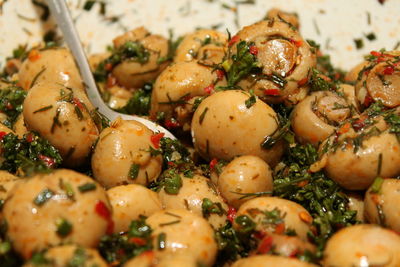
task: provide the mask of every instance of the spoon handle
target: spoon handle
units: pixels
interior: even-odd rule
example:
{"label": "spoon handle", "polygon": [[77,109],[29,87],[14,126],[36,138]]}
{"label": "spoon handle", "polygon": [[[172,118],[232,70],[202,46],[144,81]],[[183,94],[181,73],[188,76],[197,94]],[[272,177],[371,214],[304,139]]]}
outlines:
{"label": "spoon handle", "polygon": [[[67,6],[65,0],[47,0],[48,4],[52,14],[56,21],[63,34],[64,39],[72,53],[79,68],[81,75],[86,87],[86,91],[90,100],[95,107],[99,108],[99,111],[108,117],[110,109],[106,105],[103,101],[99,92],[97,89],[89,64],[84,51],[78,34],[73,22]],[[108,119],[114,119],[113,117]]]}

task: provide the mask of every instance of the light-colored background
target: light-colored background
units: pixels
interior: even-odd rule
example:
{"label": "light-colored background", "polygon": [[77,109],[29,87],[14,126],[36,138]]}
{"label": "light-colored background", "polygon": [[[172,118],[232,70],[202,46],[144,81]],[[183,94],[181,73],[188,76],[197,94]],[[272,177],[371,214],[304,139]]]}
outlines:
{"label": "light-colored background", "polygon": [[[371,50],[383,48],[390,50],[400,41],[400,0],[387,0],[384,5],[379,4],[378,0],[255,0],[255,5],[245,4],[238,5],[237,15],[240,26],[248,25],[262,18],[270,7],[276,7],[299,14],[301,23],[301,31],[304,38],[313,39],[320,43],[323,51],[331,55],[334,64],[347,70],[362,60],[362,56]],[[220,30],[228,29],[234,34],[237,30],[234,11],[223,7],[223,3],[234,8],[235,0],[107,0],[107,13],[105,17],[99,15],[99,4],[95,4],[90,12],[84,11],[82,7],[86,0],[68,0],[78,27],[82,39],[87,49],[91,53],[104,51],[106,45],[111,43],[112,38],[127,30],[143,25],[153,31],[167,36],[168,29],[172,28],[177,35],[192,31],[197,27],[210,27],[214,25],[220,25]],[[40,39],[44,31],[53,26],[51,20],[44,25],[38,18],[39,10],[34,8],[30,0],[7,0],[3,5],[3,12],[0,16],[0,61],[3,65],[4,60],[18,44],[29,43],[33,45]],[[356,50],[354,42],[354,38],[362,38],[364,42],[364,49]],[[374,41],[369,41],[363,36],[373,31],[378,38]],[[108,19],[115,16],[119,17],[119,21],[111,24]],[[368,24],[368,14],[370,14],[370,24]]]}

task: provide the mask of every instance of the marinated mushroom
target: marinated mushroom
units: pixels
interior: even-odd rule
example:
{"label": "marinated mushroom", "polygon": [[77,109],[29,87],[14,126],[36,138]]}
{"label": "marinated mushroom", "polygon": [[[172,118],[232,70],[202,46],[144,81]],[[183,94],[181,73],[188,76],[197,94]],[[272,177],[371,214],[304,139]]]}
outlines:
{"label": "marinated mushroom", "polygon": [[167,53],[168,55],[168,40],[161,36],[160,35],[152,34],[143,27],[139,27],[120,36],[114,39],[114,53],[107,59],[103,63],[99,65],[107,71],[111,69],[111,73],[116,78],[117,83],[127,88],[141,88],[146,82],[150,82],[154,80],[168,64]]}
{"label": "marinated mushroom", "polygon": [[379,266],[392,267],[399,266],[400,262],[400,256],[398,252],[400,249],[400,237],[392,231],[373,225],[362,224],[344,228],[332,236],[327,243],[324,251],[323,266],[337,267],[366,266]]}
{"label": "marinated mushroom", "polygon": [[[106,267],[108,266],[104,259],[100,255],[97,250],[89,248],[82,247],[74,245],[65,245],[53,247],[47,250],[43,255],[44,259],[50,262],[52,267],[57,267],[74,266],[78,263],[80,267],[91,267],[95,266],[102,267]],[[33,259],[27,263],[22,266],[24,267],[37,267],[37,262]]]}
{"label": "marinated mushroom", "polygon": [[298,236],[302,241],[307,241],[307,234],[311,229],[311,225],[313,220],[310,214],[300,205],[294,202],[284,199],[276,197],[259,197],[249,200],[242,204],[238,210],[234,225],[233,225],[235,229],[239,229],[243,226],[239,222],[248,219],[255,223],[255,230],[267,234],[271,233],[282,234],[286,234],[290,232]]}
{"label": "marinated mushroom", "polygon": [[361,103],[363,107],[368,107],[373,102],[378,101],[382,102],[384,106],[392,108],[400,105],[400,70],[397,58],[400,56],[400,52],[396,51],[382,52],[372,51],[368,63],[363,67],[358,76],[357,82],[355,87],[357,99]]}
{"label": "marinated mushroom", "polygon": [[371,186],[366,193],[364,203],[365,201],[365,205],[364,214],[366,219],[369,223],[378,224],[388,228],[392,229],[397,232],[400,232],[400,220],[398,215],[400,212],[400,208],[398,204],[400,200],[400,180],[396,179],[389,178],[385,179],[378,177]]}
{"label": "marinated mushroom", "polygon": [[254,96],[252,96],[245,92],[236,90],[229,90],[215,93],[203,100],[195,111],[192,121],[192,136],[196,151],[203,157],[207,159],[211,159],[215,158],[220,159],[229,160],[236,156],[243,155],[251,155],[258,156],[273,167],[277,164],[283,152],[283,143],[274,136],[279,130],[279,124],[277,116],[272,108]]}
{"label": "marinated mushroom", "polygon": [[64,161],[67,166],[77,166],[82,165],[91,151],[91,147],[98,137],[98,129],[92,117],[94,111],[86,104],[90,102],[84,93],[78,90],[60,84],[46,83],[38,83],[30,89],[25,99],[23,107],[23,114],[26,126],[29,130],[38,132],[41,136],[45,138],[54,146],[58,149]]}
{"label": "marinated mushroom", "polygon": [[[249,26],[245,27],[241,30],[230,40],[229,45],[230,52],[234,55],[238,53],[243,53],[244,49],[242,41],[248,46],[248,53],[254,55],[257,66],[262,70],[257,74],[249,75],[242,81],[237,84],[247,90],[254,90],[254,93],[269,102],[275,103],[285,101],[289,104],[295,104],[304,98],[308,90],[306,85],[310,69],[316,65],[316,57],[309,45],[291,25],[281,20],[272,19],[265,21],[261,21]],[[228,70],[228,84],[230,80],[229,76],[234,77]]]}
{"label": "marinated mushroom", "polygon": [[224,76],[220,76],[217,71],[214,71],[212,67],[201,65],[196,61],[191,61],[189,62],[178,62],[167,67],[160,75],[157,79],[154,85],[151,97],[150,117],[154,119],[161,114],[162,114],[165,120],[177,119],[181,125],[186,122],[190,122],[193,112],[193,107],[194,103],[190,101],[196,97],[205,96],[214,93],[215,87],[226,83]]}
{"label": "marinated mushroom", "polygon": [[[153,229],[152,235],[154,242],[153,246],[156,248],[156,254],[161,256],[173,253],[176,255],[183,254],[193,256],[197,262],[200,262],[206,266],[212,266],[215,260],[217,251],[217,246],[212,228],[204,218],[186,210],[180,209],[166,209],[166,210],[155,213],[146,219],[146,223]],[[161,245],[159,244],[160,240],[164,243]]]}
{"label": "marinated mushroom", "polygon": [[175,53],[174,62],[178,62],[187,61],[197,60],[203,63],[208,65],[217,64],[221,62],[225,55],[226,44],[227,38],[226,34],[221,33],[215,30],[201,29],[185,36],[177,48]]}
{"label": "marinated mushroom", "polygon": [[107,128],[102,131],[100,135],[92,156],[91,161],[94,176],[101,184],[107,188],[115,186],[133,183],[137,184],[146,185],[157,178],[161,171],[162,159],[161,155],[151,155],[150,148],[154,149],[158,148],[159,144],[160,134],[155,134],[143,124],[136,121],[125,121],[121,119],[117,119]]}
{"label": "marinated mushroom", "polygon": [[50,49],[39,50],[35,49],[30,51],[28,56],[23,63],[18,74],[19,80],[18,84],[25,90],[29,90],[37,83],[46,83],[56,87],[60,84],[64,85],[65,87],[76,88],[80,90],[84,89],[82,81],[80,77],[79,71],[71,54],[66,48],[52,48]]}
{"label": "marinated mushroom", "polygon": [[241,156],[234,159],[222,169],[222,171],[219,176],[216,184],[223,197],[227,200],[228,204],[237,209],[245,202],[250,198],[257,195],[257,193],[264,192],[272,192],[273,184],[272,172],[268,164],[259,157],[247,155],[248,156]]}
{"label": "marinated mushroom", "polygon": [[326,91],[319,91],[313,93],[296,105],[291,116],[292,129],[300,143],[309,143],[316,145],[324,140],[332,134],[340,123],[351,116],[351,107],[344,99],[334,92]]}
{"label": "marinated mushroom", "polygon": [[34,252],[38,252],[48,247],[66,243],[73,243],[87,247],[96,247],[104,233],[112,233],[111,207],[108,201],[105,190],[94,180],[84,175],[71,170],[60,169],[47,174],[38,174],[31,178],[20,180],[8,193],[8,197],[3,207],[3,215],[8,224],[7,235],[13,244],[14,249],[26,259],[30,258]]}
{"label": "marinated mushroom", "polygon": [[313,267],[318,266],[310,263],[304,262],[294,258],[289,258],[281,256],[269,255],[260,255],[256,256],[251,256],[247,258],[241,259],[235,262],[232,266],[233,267],[264,267],[275,266],[296,267]]}
{"label": "marinated mushroom", "polygon": [[180,175],[182,180],[182,185],[177,194],[173,194],[164,188],[159,191],[159,196],[163,205],[167,209],[185,209],[205,218],[206,218],[213,228],[217,229],[225,224],[228,207],[221,196],[219,194],[215,186],[208,178],[199,175],[195,175],[192,177],[185,177],[184,175]]}
{"label": "marinated mushroom", "polygon": [[124,185],[116,186],[108,190],[107,193],[113,212],[112,216],[114,223],[114,232],[116,233],[123,232],[128,230],[132,220],[138,220],[142,215],[147,217],[158,211],[162,210],[162,204],[157,194],[144,186],[135,184],[130,184],[128,185]]}

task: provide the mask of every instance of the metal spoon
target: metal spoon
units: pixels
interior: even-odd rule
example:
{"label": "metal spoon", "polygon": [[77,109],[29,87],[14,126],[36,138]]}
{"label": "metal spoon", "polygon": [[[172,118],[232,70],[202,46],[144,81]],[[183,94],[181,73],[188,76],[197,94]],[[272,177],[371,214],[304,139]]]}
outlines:
{"label": "metal spoon", "polygon": [[165,134],[165,137],[176,139],[170,132],[161,126],[147,119],[138,116],[119,113],[111,109],[104,103],[98,90],[82,46],[78,34],[71,17],[67,6],[65,0],[47,0],[51,12],[63,34],[64,39],[72,53],[79,68],[83,80],[86,85],[86,92],[93,105],[98,108],[98,111],[112,121],[119,117],[125,120],[135,120],[147,126],[147,127],[155,132],[161,132]]}

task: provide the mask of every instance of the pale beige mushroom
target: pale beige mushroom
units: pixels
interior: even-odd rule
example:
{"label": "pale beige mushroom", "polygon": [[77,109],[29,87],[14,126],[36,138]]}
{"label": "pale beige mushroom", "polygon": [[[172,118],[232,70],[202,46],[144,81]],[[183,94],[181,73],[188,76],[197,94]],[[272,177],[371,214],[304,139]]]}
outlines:
{"label": "pale beige mushroom", "polygon": [[132,221],[137,220],[142,216],[146,216],[147,217],[158,211],[162,210],[162,204],[156,192],[154,192],[141,185],[133,184],[117,186],[107,190],[107,194],[113,210],[114,232],[117,233],[127,231]]}
{"label": "pale beige mushroom", "polygon": [[121,119],[117,119],[107,128],[102,131],[100,135],[91,159],[91,163],[94,177],[103,185],[108,189],[114,186],[132,183],[146,185],[157,178],[161,171],[162,159],[161,155],[157,155],[153,156],[150,152],[150,148],[155,149],[155,145],[152,141],[153,132],[143,124],[136,121],[125,121]]}
{"label": "pale beige mushroom", "polygon": [[259,157],[247,155],[248,156],[241,156],[234,159],[228,164],[223,169],[217,180],[217,186],[223,197],[227,200],[228,204],[237,209],[242,204],[250,198],[254,197],[253,195],[260,192],[272,192],[273,188],[273,183],[272,172],[268,164]]}
{"label": "pale beige mushroom", "polygon": [[400,237],[394,232],[375,225],[369,225],[363,224],[344,228],[332,236],[327,243],[324,252],[323,266],[330,267],[341,267],[364,266],[375,266],[396,267],[400,265],[400,256],[398,252],[400,251]]}
{"label": "pale beige mushroom", "polygon": [[366,220],[370,223],[377,224],[390,228],[397,232],[400,232],[400,219],[398,215],[400,214],[400,206],[397,204],[400,203],[400,180],[391,178],[389,179],[377,178],[376,182],[370,187],[366,193],[364,203],[365,201],[365,207],[364,212]]}
{"label": "pale beige mushroom", "polygon": [[30,130],[38,132],[41,136],[49,141],[52,145],[58,149],[64,161],[67,166],[77,166],[82,165],[91,151],[91,147],[98,137],[98,130],[92,116],[88,98],[82,91],[73,89],[60,84],[44,83],[38,83],[29,90],[23,105],[23,114],[26,126]]}
{"label": "pale beige mushroom", "polygon": [[34,252],[43,250],[48,247],[66,243],[74,243],[87,247],[96,247],[104,234],[112,232],[111,208],[105,190],[94,180],[84,175],[71,170],[60,169],[48,174],[39,174],[31,178],[24,179],[17,182],[9,192],[3,208],[3,214],[8,224],[7,235],[13,244],[14,249],[26,259],[30,258]]}
{"label": "pale beige mushroom", "polygon": [[316,56],[312,51],[309,45],[294,28],[282,21],[276,20],[261,21],[245,27],[236,34],[233,40],[237,40],[236,42],[230,41],[230,48],[233,55],[236,53],[236,44],[242,40],[252,44],[257,48],[257,53],[253,52],[262,70],[262,75],[251,75],[238,84],[247,90],[253,89],[256,95],[262,97],[268,102],[276,103],[285,101],[291,104],[295,104],[303,98],[304,98],[308,90],[306,86],[309,70],[316,65]]}
{"label": "pale beige mushroom", "polygon": [[119,84],[127,88],[140,88],[147,82],[153,81],[167,65],[168,61],[160,63],[160,60],[167,57],[168,51],[168,40],[161,36],[160,35],[152,34],[143,27],[139,27],[122,35],[117,37],[113,41],[115,49],[119,49],[127,44],[127,42],[135,42],[143,46],[148,54],[148,58],[146,62],[138,62],[134,60],[125,60],[113,67],[112,74],[117,80]]}
{"label": "pale beige mushroom", "polygon": [[192,136],[196,151],[203,157],[207,159],[211,159],[215,158],[220,159],[229,160],[236,156],[245,155],[253,155],[259,157],[268,163],[272,167],[278,163],[283,152],[283,143],[278,140],[268,148],[263,148],[261,144],[279,130],[278,119],[276,114],[272,108],[257,98],[254,99],[254,103],[250,105],[249,100],[251,96],[247,92],[236,90],[229,90],[215,93],[203,100],[198,107],[193,116],[192,123]]}
{"label": "pale beige mushroom", "polygon": [[276,267],[280,266],[289,267],[316,267],[317,265],[301,261],[295,258],[289,258],[281,256],[267,255],[259,255],[255,256],[249,256],[251,257],[241,259],[233,263],[232,267],[268,267],[272,266]]}
{"label": "pale beige mushroom", "polygon": [[[205,217],[215,230],[224,225],[227,217],[226,214],[228,210],[228,207],[223,198],[219,194],[213,182],[204,176],[196,175],[190,178],[181,174],[182,186],[177,194],[169,194],[163,188],[159,192],[159,196],[163,205],[167,209],[185,209],[190,211],[197,215]],[[220,213],[206,213],[203,210],[204,201],[212,205],[216,205],[216,207],[220,207]]]}
{"label": "pale beige mushroom", "polygon": [[215,30],[203,29],[199,30],[185,36],[177,48],[175,53],[174,62],[191,61],[196,59],[204,63],[209,65],[216,64],[220,63],[225,55],[227,36],[226,34],[219,32]]}
{"label": "pale beige mushroom", "polygon": [[343,121],[351,116],[351,107],[344,99],[334,92],[326,91],[319,91],[313,93],[296,105],[291,116],[292,128],[299,142],[304,144],[309,143],[316,145],[324,140],[333,133],[338,125]]}

